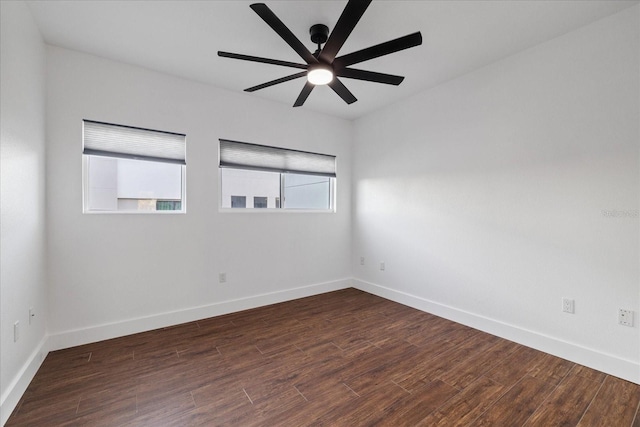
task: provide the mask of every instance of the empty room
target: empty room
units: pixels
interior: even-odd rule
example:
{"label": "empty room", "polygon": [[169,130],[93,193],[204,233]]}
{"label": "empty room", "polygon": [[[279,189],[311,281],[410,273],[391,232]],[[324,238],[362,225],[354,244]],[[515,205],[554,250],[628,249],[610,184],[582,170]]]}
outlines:
{"label": "empty room", "polygon": [[0,189],[0,409],[2,426],[585,426],[640,427],[640,1],[613,0],[431,1],[352,0],[196,1],[0,1]]}

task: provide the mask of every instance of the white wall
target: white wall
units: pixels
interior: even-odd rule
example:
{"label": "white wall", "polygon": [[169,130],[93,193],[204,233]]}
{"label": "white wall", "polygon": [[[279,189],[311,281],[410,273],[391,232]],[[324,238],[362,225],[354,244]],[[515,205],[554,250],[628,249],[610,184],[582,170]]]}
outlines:
{"label": "white wall", "polygon": [[[0,2],[0,68],[0,186],[1,223],[0,240],[0,391],[0,425],[6,421],[41,361],[40,351],[46,332],[46,320],[45,233],[45,85],[45,47],[25,2],[4,2]],[[19,321],[20,334],[18,341],[14,342],[13,323]],[[36,316],[29,325],[29,307],[34,307]]]}
{"label": "white wall", "polygon": [[[222,311],[348,286],[351,273],[350,258],[350,122],[337,119],[192,82],[57,47],[47,47],[47,122],[48,238],[52,348],[56,348],[212,315]],[[81,152],[82,118],[187,134],[187,214],[82,214]],[[218,137],[336,155],[339,166],[337,213],[268,213],[242,212],[220,213],[218,209]],[[219,272],[227,273],[227,284],[218,284]],[[234,304],[218,304],[240,299]]]}
{"label": "white wall", "polygon": [[[640,8],[634,7],[464,76],[356,121],[353,157],[353,271],[360,287],[632,380],[640,382],[640,293],[639,148]],[[634,328],[617,325],[618,308],[633,309],[637,315]],[[561,313],[561,297],[575,298],[575,315]],[[387,263],[385,272],[378,269],[379,261]],[[365,265],[360,267],[360,256],[365,256]],[[618,217],[607,214],[617,209]]]}

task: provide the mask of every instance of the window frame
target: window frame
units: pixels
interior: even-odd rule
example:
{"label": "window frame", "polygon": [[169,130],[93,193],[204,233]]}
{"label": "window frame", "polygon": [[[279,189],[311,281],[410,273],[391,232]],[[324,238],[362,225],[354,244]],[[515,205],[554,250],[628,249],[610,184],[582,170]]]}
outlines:
{"label": "window frame", "polygon": [[151,157],[121,156],[116,154],[113,156],[84,153],[84,141],[85,143],[84,128],[85,122],[87,122],[137,130],[170,134],[179,135],[184,137],[184,157],[186,158],[186,135],[172,132],[163,131],[105,122],[83,119],[82,122],[82,132],[81,145],[83,149],[81,154],[82,160],[82,213],[90,215],[109,215],[113,214],[118,215],[165,215],[186,214],[187,210],[186,171],[186,160],[183,163],[170,161],[167,163],[179,164],[180,168],[181,210],[89,210],[89,199],[90,185],[89,180],[89,157],[103,157],[111,159],[126,159],[140,161],[147,161],[153,163],[161,163],[161,160],[155,160]]}
{"label": "window frame", "polygon": [[[129,215],[127,214],[140,215],[148,214],[155,215],[163,215],[186,214],[187,210],[186,176],[186,165],[181,165],[181,191],[182,197],[181,210],[157,210],[153,211],[149,210],[140,210],[136,211],[132,210],[88,210],[89,196],[89,155],[82,154],[82,213],[89,215],[109,215],[113,214],[118,215]],[[117,159],[115,156],[113,159]]]}
{"label": "window frame", "polygon": [[[236,141],[220,138],[218,148],[218,212],[223,213],[321,213],[333,213],[337,212],[337,157],[333,155],[324,154],[271,146]],[[306,173],[301,170],[289,170],[255,167],[251,166],[247,167],[240,165],[229,165],[221,166],[221,149],[220,147],[222,142],[247,146],[255,146],[269,150],[295,153],[308,154],[312,156],[331,157],[334,162],[332,175],[323,173]],[[223,197],[223,169],[230,169],[241,170],[249,172],[254,171],[259,171],[279,174],[279,196],[276,198],[280,200],[279,206],[271,208],[246,208],[242,209],[227,207],[223,207],[224,202]],[[285,181],[284,177],[289,174],[296,175],[319,176],[324,176],[329,178],[329,209],[302,208],[286,208],[284,199],[285,189]]]}

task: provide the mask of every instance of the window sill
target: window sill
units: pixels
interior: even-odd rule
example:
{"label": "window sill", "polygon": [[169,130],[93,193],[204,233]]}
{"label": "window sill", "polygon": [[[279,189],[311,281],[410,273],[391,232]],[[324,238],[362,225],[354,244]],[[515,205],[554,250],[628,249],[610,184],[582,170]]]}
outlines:
{"label": "window sill", "polygon": [[83,214],[92,215],[175,215],[186,214],[186,211],[83,211]]}
{"label": "window sill", "polygon": [[336,213],[335,209],[320,210],[308,209],[293,209],[271,208],[219,208],[218,213],[229,214],[278,214],[282,213],[289,214],[303,213],[330,214]]}

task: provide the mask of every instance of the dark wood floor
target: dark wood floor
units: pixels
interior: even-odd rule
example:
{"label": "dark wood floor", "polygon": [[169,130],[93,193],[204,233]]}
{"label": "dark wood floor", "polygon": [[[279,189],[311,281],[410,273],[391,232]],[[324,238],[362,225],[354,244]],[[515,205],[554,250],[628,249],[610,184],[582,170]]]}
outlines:
{"label": "dark wood floor", "polygon": [[469,426],[640,426],[640,386],[632,383],[402,305],[353,289],[349,289],[50,353],[6,425],[11,426],[305,426],[309,425],[344,426]]}

